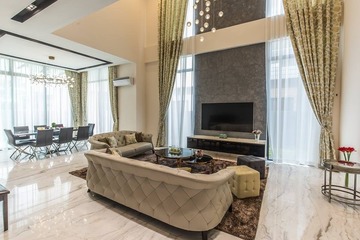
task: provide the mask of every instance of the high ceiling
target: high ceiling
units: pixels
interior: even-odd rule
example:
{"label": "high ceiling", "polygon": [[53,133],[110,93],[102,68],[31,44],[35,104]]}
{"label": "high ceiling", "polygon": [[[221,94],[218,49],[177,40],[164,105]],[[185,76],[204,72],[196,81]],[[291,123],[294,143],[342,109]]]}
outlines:
{"label": "high ceiling", "polygon": [[[58,36],[52,33],[57,30],[66,26],[117,1],[118,0],[57,0],[46,8],[22,23],[11,19],[22,10],[34,2],[34,0],[0,0],[0,55],[47,64],[78,71],[96,66],[124,63],[128,61],[118,57],[89,47]],[[56,60],[50,60],[48,56],[54,56]],[[41,2],[44,0],[36,0],[35,2]]]}

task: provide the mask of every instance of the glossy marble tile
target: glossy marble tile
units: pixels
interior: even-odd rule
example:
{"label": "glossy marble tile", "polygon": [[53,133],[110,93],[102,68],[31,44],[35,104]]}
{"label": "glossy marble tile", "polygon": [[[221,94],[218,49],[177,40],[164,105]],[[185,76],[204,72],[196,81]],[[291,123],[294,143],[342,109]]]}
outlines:
{"label": "glossy marble tile", "polygon": [[[99,196],[87,193],[86,182],[82,179],[71,175],[67,172],[87,166],[87,161],[82,152],[76,154],[49,158],[34,161],[15,163],[7,158],[6,154],[0,152],[0,183],[7,187],[11,192],[9,196],[9,231],[0,234],[0,239],[28,239],[87,239],[91,240],[104,239],[127,239],[131,240],[146,239],[201,239],[201,234],[177,229]],[[212,230],[209,234],[209,239],[240,239],[223,232]]]}
{"label": "glossy marble tile", "polygon": [[[9,196],[9,231],[0,234],[0,239],[37,239],[87,239],[91,240],[104,239],[150,239],[201,239],[200,234],[177,229],[101,197],[88,194],[85,181],[67,172],[87,166],[87,162],[82,152],[43,159],[36,161],[23,161],[16,163],[8,159],[9,153],[3,150],[0,154],[0,183],[7,187],[11,192]],[[269,176],[260,215],[259,225],[256,239],[290,240],[305,239],[360,239],[360,225],[359,208],[338,203],[334,201],[330,203],[321,193],[320,188],[323,183],[323,171],[317,168],[277,164],[271,164]],[[209,234],[209,239],[240,239],[213,229]],[[339,173],[335,173],[333,179],[343,185],[344,177]],[[0,220],[0,231],[4,228]]]}
{"label": "glossy marble tile", "polygon": [[[360,239],[360,229],[355,226],[360,226],[360,208],[340,203],[333,201],[329,203],[327,198],[321,194],[321,187],[323,184],[323,170],[312,167],[297,166],[278,164],[272,164],[261,210],[259,224],[256,239],[285,239],[298,240],[307,239],[326,239],[330,240],[343,239]],[[344,173],[333,173],[333,182],[339,185],[344,185]]]}

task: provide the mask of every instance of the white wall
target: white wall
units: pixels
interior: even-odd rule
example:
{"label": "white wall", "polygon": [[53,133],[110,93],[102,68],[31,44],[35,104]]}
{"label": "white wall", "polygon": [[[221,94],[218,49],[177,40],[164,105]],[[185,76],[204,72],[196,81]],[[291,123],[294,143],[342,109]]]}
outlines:
{"label": "white wall", "polygon": [[345,0],[344,8],[344,41],[343,64],[342,73],[341,96],[341,107],[340,130],[340,146],[353,146],[357,151],[351,157],[352,160],[359,161],[360,141],[360,78],[360,33],[359,28],[360,16],[359,12],[360,8],[360,0]]}
{"label": "white wall", "polygon": [[131,76],[135,77],[135,85],[127,87],[118,88],[119,98],[119,125],[120,129],[138,130],[143,131],[145,127],[146,110],[145,107],[145,75],[144,52],[146,29],[146,10],[147,0],[120,0],[103,9],[77,21],[57,31],[56,34],[63,37],[71,40],[117,56],[122,58],[128,60],[129,64],[122,64],[119,68],[118,77]]}
{"label": "white wall", "polygon": [[[157,36],[158,32],[157,5],[157,0],[149,0],[147,3],[147,14],[146,45],[145,49],[146,77],[146,131],[154,135],[154,140],[156,142],[159,114],[159,108],[158,75],[158,54],[157,50],[158,40]],[[265,41],[265,20],[263,19],[244,24],[218,30],[214,33],[208,33],[202,34],[205,40],[201,43],[199,39],[201,35],[197,35],[195,40],[191,39],[187,40],[190,42],[194,41],[194,49],[195,54],[198,54],[206,52],[216,51],[263,42]]]}

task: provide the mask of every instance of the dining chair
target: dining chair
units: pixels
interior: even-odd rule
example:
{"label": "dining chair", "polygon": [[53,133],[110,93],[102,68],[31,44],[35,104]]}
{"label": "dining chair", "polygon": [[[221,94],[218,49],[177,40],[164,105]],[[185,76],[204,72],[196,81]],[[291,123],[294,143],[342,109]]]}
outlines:
{"label": "dining chair", "polygon": [[29,146],[31,142],[32,141],[26,140],[19,140],[17,141],[14,136],[12,131],[9,129],[4,129],[4,131],[6,135],[8,140],[8,144],[13,147],[14,147],[15,151],[11,154],[10,158],[13,159],[14,156],[16,158],[13,160],[17,160],[20,156],[20,155],[24,153],[25,154],[30,155],[26,150]]}
{"label": "dining chair", "polygon": [[85,145],[88,150],[87,143],[89,136],[89,126],[79,126],[77,131],[77,135],[73,138],[73,145],[71,149],[70,150],[74,148],[74,146],[76,150],[79,151],[78,148],[77,144],[80,142],[82,142],[81,148]]}
{"label": "dining chair", "polygon": [[[15,134],[28,133],[29,131],[29,126],[15,126],[13,127],[14,133]],[[30,138],[30,137],[31,136],[23,134],[25,135],[15,136],[15,140],[31,139]]]}
{"label": "dining chair", "polygon": [[[51,127],[55,127],[57,129],[62,128],[65,126],[62,124],[56,124]],[[60,133],[59,131],[54,131],[53,135],[57,137],[55,138],[58,138]]]}
{"label": "dining chair", "polygon": [[71,143],[73,139],[73,127],[68,127],[66,128],[60,128],[59,137],[59,138],[53,141],[55,148],[55,152],[60,152],[60,150],[61,146],[64,145],[67,147],[61,151],[65,151],[70,150]]}
{"label": "dining chair", "polygon": [[49,126],[45,125],[34,125],[34,131],[37,131],[39,127],[40,129],[41,127],[41,130],[45,129]]}
{"label": "dining chair", "polygon": [[93,136],[94,132],[94,130],[95,124],[93,123],[88,123],[89,129],[89,136]]}
{"label": "dining chair", "polygon": [[32,151],[32,153],[30,157],[30,159],[34,158],[38,159],[38,154],[36,153],[40,153],[42,152],[42,148],[45,149],[45,155],[50,154],[51,154],[51,147],[53,143],[53,129],[46,129],[44,130],[38,130],[37,133],[36,137],[36,141],[30,144],[30,147]]}

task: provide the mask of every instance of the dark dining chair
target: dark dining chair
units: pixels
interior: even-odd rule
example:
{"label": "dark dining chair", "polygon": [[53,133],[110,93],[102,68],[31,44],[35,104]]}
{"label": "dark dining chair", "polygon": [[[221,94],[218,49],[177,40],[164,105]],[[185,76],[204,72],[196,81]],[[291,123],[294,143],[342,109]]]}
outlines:
{"label": "dark dining chair", "polygon": [[85,145],[88,150],[87,144],[89,136],[89,126],[79,126],[76,137],[73,138],[73,145],[71,149],[73,149],[75,147],[76,150],[79,151],[78,148],[77,144],[80,142],[82,142],[81,148]]}
{"label": "dark dining chair", "polygon": [[[46,125],[34,125],[34,131],[37,131],[39,127],[40,128],[46,128],[45,129],[49,127]],[[44,129],[42,129],[42,130],[43,130]]]}
{"label": "dark dining chair", "polygon": [[73,127],[69,127],[67,128],[60,128],[59,135],[58,139],[57,139],[53,141],[55,148],[55,152],[60,152],[60,149],[63,144],[64,146],[65,144],[66,148],[61,150],[61,151],[65,151],[70,150],[71,143],[73,139]]}
{"label": "dark dining chair", "polygon": [[17,135],[19,136],[15,136],[15,140],[19,140],[30,139],[30,136],[25,134],[24,135],[18,135],[23,133],[28,133],[29,131],[29,126],[15,126],[13,127],[14,131],[14,134],[19,134]]}
{"label": "dark dining chair", "polygon": [[[52,127],[57,129],[62,128],[65,126],[62,124],[56,124],[52,126]],[[58,137],[60,133],[59,131],[54,131],[54,133],[53,133],[56,138],[58,138]]]}
{"label": "dark dining chair", "polygon": [[32,151],[32,155],[31,153],[30,159],[34,158],[38,159],[38,154],[36,153],[41,153],[43,148],[44,149],[46,150],[44,151],[45,155],[50,154],[51,154],[51,147],[53,143],[53,129],[46,129],[44,130],[38,130],[37,133],[36,137],[36,141],[30,144],[30,147]]}
{"label": "dark dining chair", "polygon": [[26,140],[19,140],[17,141],[14,136],[12,131],[9,129],[4,129],[4,131],[6,135],[8,140],[8,144],[13,147],[14,147],[15,151],[11,154],[10,158],[13,159],[14,156],[16,158],[13,160],[17,160],[20,156],[20,155],[24,153],[25,154],[30,155],[26,150],[29,146],[31,142],[32,141]]}
{"label": "dark dining chair", "polygon": [[95,124],[93,123],[88,123],[89,129],[89,136],[93,136],[94,132],[94,130]]}

